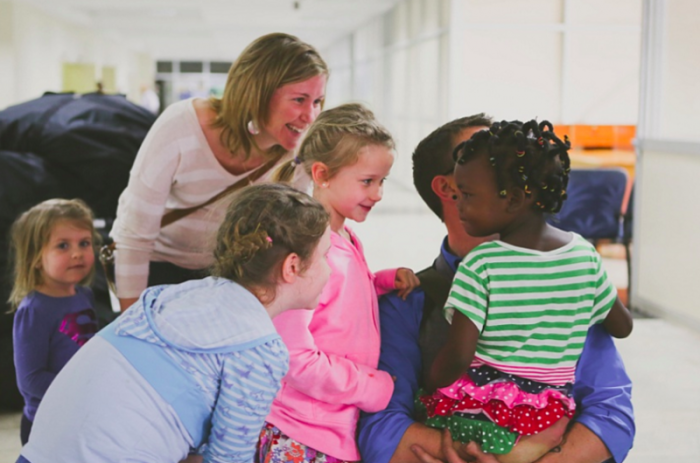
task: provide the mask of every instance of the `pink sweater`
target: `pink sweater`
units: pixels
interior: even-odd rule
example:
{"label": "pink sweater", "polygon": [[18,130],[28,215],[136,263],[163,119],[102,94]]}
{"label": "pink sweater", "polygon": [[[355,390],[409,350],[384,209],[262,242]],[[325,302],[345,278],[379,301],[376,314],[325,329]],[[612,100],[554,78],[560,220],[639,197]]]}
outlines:
{"label": "pink sweater", "polygon": [[286,312],[274,318],[274,325],[289,349],[290,357],[290,368],[283,380],[281,389],[273,403],[268,420],[291,438],[316,450],[346,461],[358,461],[361,457],[355,442],[355,432],[359,411],[376,412],[386,407],[393,392],[393,380],[387,372],[377,370],[380,348],[380,336],[378,310],[378,295],[393,290],[396,270],[385,270],[374,274],[368,269],[360,242],[347,226],[355,246],[334,232],[328,258],[332,274],[322,293],[319,304],[315,311],[295,310]]}

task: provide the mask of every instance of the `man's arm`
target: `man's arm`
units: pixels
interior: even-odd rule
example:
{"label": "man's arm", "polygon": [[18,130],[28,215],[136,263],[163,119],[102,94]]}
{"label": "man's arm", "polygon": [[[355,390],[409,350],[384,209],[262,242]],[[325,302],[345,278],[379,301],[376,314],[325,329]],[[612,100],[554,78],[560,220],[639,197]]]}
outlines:
{"label": "man's arm", "polygon": [[632,446],[635,434],[635,427],[631,395],[631,381],[627,375],[621,358],[610,336],[601,325],[597,324],[589,329],[583,352],[577,367],[573,393],[580,411],[566,436],[560,453],[551,453],[544,456],[538,463],[600,463],[612,457],[616,463],[622,463]]}
{"label": "man's arm", "polygon": [[[393,394],[386,409],[374,414],[362,414],[358,426],[358,444],[364,463],[388,463],[392,461],[406,463],[417,460],[408,447],[414,443],[420,443],[429,450],[440,446],[439,432],[433,430],[414,422],[414,397],[418,389],[418,379],[421,372],[421,356],[419,344],[419,338],[424,299],[424,292],[420,289],[415,289],[404,302],[394,292],[381,298],[379,305],[382,346],[378,368],[387,372],[396,378]],[[413,442],[414,438],[423,436],[422,431],[434,438]],[[411,458],[405,459],[409,453]]]}
{"label": "man's arm", "polygon": [[603,441],[585,426],[575,421],[566,434],[563,442],[558,451],[548,453],[541,458],[535,463],[602,463],[608,461],[612,456]]}

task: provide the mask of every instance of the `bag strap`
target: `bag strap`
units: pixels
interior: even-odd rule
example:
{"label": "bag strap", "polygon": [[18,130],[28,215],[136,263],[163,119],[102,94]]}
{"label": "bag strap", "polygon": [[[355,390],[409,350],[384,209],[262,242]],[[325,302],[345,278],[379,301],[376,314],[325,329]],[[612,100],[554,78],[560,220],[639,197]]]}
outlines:
{"label": "bag strap", "polygon": [[206,206],[211,204],[236,191],[250,184],[261,177],[271,169],[280,159],[279,156],[268,161],[258,169],[245,177],[239,180],[202,204],[188,208],[182,209],[175,209],[170,211],[163,216],[161,222],[161,228],[162,228],[185,217]]}
{"label": "bag strap", "polygon": [[424,311],[423,320],[427,319],[428,312],[436,306],[443,306],[448,297],[454,275],[443,255],[441,253],[432,265],[417,273],[421,286],[425,294]]}
{"label": "bag strap", "polygon": [[[259,168],[243,178],[239,180],[202,204],[192,207],[184,209],[177,209],[170,211],[163,216],[161,220],[161,228],[173,223],[218,200],[250,184],[261,177],[271,169],[282,157],[276,157],[268,161]],[[110,288],[114,294],[116,294],[114,269],[114,252],[116,249],[116,242],[102,246],[99,253],[99,259],[102,264],[105,277]]]}

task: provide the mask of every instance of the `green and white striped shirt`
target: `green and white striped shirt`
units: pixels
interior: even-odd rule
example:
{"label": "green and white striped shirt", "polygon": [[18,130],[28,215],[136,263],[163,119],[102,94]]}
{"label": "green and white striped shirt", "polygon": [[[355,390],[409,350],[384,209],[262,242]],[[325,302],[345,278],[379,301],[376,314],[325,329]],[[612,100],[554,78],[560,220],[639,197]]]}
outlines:
{"label": "green and white striped shirt", "polygon": [[593,246],[579,235],[573,234],[571,242],[556,250],[544,252],[514,246],[498,241],[489,242],[478,246],[469,253],[458,267],[445,308],[447,320],[451,321],[455,309],[469,318],[481,332],[472,366],[487,364],[504,372],[551,384],[562,385],[573,381],[576,364],[580,356],[589,327],[604,320],[618,296],[601,264],[601,258]]}

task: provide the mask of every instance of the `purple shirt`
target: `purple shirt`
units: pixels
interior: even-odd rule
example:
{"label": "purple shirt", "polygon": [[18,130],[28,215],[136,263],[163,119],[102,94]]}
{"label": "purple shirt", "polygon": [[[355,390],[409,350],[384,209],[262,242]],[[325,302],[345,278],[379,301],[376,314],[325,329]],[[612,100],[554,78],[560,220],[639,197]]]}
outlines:
{"label": "purple shirt", "polygon": [[97,318],[95,313],[92,293],[89,288],[77,286],[75,295],[66,297],[53,297],[34,291],[25,297],[20,304],[14,317],[13,334],[14,360],[18,386],[25,402],[24,415],[33,422],[37,408],[47,389],[58,373],[83,344],[97,332]]}
{"label": "purple shirt", "polygon": [[[414,290],[404,302],[394,292],[382,298],[379,303],[382,345],[379,367],[396,377],[394,392],[387,409],[374,414],[362,414],[358,426],[358,444],[364,463],[388,463],[406,430],[414,421],[414,398],[419,386],[422,369],[419,336],[423,314],[424,292],[420,289]],[[631,396],[631,382],[625,371],[622,361],[610,336],[601,325],[596,325],[589,330],[581,357],[577,365],[573,394],[579,407],[575,421],[584,424],[602,440],[611,453],[615,462],[622,463],[633,444],[635,428]],[[445,239],[442,249],[442,255],[454,273],[461,259],[448,251]]]}

